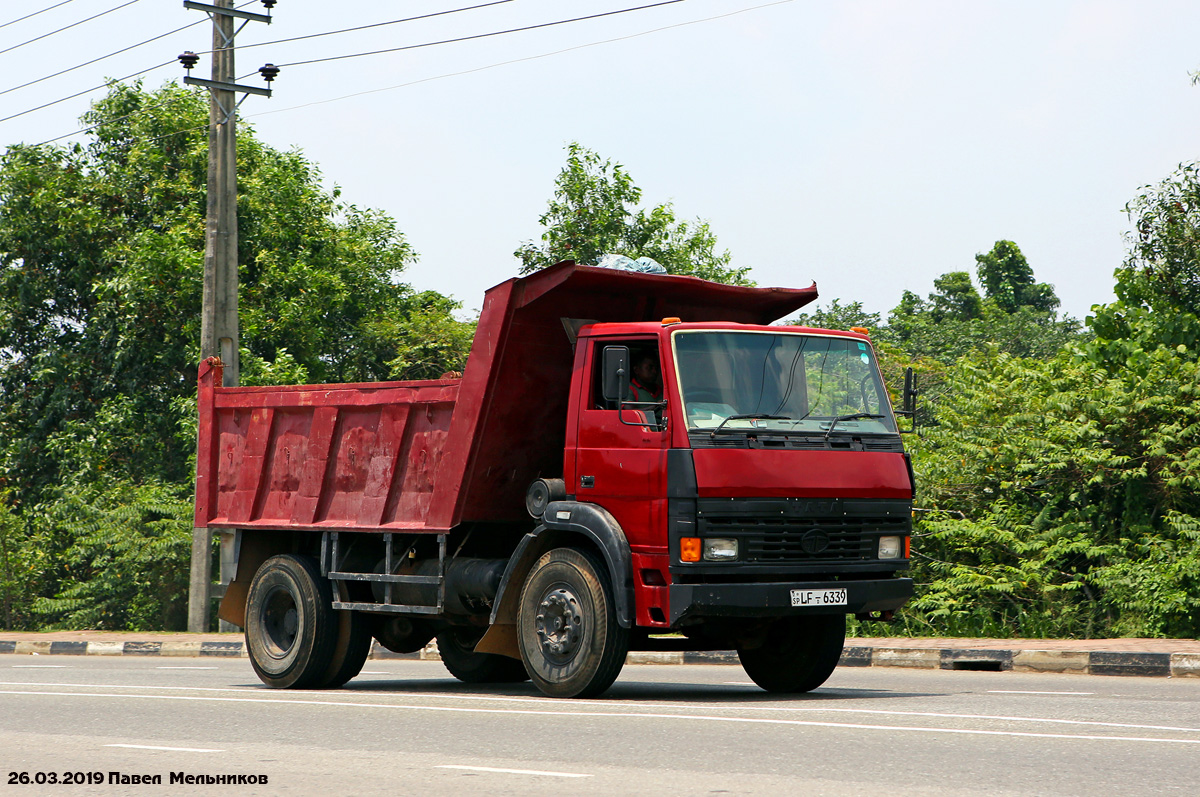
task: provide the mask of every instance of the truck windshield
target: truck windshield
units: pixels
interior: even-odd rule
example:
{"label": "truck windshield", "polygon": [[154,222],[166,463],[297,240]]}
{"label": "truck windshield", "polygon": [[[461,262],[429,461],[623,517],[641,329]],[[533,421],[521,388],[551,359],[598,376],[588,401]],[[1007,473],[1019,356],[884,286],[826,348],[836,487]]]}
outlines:
{"label": "truck windshield", "polygon": [[679,383],[688,429],[746,433],[748,429],[829,434],[897,434],[897,429],[871,346],[854,338],[795,333],[737,332],[679,330],[672,337]]}

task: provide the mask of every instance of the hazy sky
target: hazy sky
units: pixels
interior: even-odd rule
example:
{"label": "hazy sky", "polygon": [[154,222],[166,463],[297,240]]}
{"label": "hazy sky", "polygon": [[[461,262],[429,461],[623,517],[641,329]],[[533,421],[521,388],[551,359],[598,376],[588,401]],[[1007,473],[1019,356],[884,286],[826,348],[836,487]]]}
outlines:
{"label": "hazy sky", "polygon": [[[1092,304],[1111,300],[1112,273],[1125,256],[1126,202],[1200,154],[1200,87],[1191,87],[1190,73],[1200,68],[1200,2],[850,2],[685,0],[672,4],[603,18],[470,41],[284,68],[272,99],[250,96],[241,111],[269,145],[301,149],[352,204],[388,211],[422,257],[404,278],[418,288],[445,291],[477,310],[484,289],[515,274],[514,248],[534,237],[570,140],[626,165],[649,205],[670,200],[681,218],[702,217],[759,285],[804,286],[816,281],[824,303],[834,297],[886,313],[905,288],[925,295],[942,272],[974,269],[974,255],[1006,237],[1024,249],[1038,280],[1053,283],[1067,313],[1083,318]],[[0,92],[196,22],[188,29],[36,85],[0,94],[2,118],[211,46],[208,17],[174,0],[73,0],[30,19],[4,24],[63,0],[5,0],[0,11],[0,51]],[[357,32],[239,50],[238,73],[245,76],[267,61],[283,64],[481,34],[637,6],[636,0],[514,0],[496,6]],[[352,2],[278,0],[272,25],[249,22],[237,39],[244,46],[473,5],[471,0]],[[0,144],[41,142],[79,129],[77,119],[102,90],[0,123]],[[183,69],[173,62],[144,76],[149,88],[180,77]],[[116,7],[107,15],[21,47],[31,39]],[[195,74],[209,75],[206,57]]]}

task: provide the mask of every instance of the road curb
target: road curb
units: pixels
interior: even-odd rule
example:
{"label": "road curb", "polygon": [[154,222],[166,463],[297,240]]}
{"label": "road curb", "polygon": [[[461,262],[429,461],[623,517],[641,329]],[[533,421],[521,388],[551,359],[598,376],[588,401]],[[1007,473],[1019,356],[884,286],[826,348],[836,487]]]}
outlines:
{"label": "road curb", "polygon": [[[855,645],[846,647],[839,662],[841,667],[892,667],[926,669],[1027,672],[1125,676],[1200,678],[1200,654],[1138,651],[1056,650],[1043,649],[943,648]],[[185,640],[157,641],[0,640],[0,654],[46,656],[81,656],[205,657],[247,658],[244,641]],[[627,665],[740,664],[735,651],[674,652],[636,651],[628,654]],[[369,659],[441,660],[435,642],[414,653],[393,653],[374,642]]]}

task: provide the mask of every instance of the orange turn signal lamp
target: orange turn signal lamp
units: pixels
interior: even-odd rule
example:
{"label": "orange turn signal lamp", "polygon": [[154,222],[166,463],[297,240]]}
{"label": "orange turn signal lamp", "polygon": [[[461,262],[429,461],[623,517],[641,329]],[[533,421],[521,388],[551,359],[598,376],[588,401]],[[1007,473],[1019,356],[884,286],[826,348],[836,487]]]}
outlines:
{"label": "orange turn signal lamp", "polygon": [[680,540],[680,560],[684,562],[700,562],[702,550],[701,538],[695,537],[682,537]]}
{"label": "orange turn signal lamp", "polygon": [[865,327],[857,326],[850,327],[850,331],[865,335],[869,335],[870,333],[869,329]]}
{"label": "orange turn signal lamp", "polygon": [[666,317],[662,319],[662,326],[668,326],[681,323],[681,318],[677,317]]}

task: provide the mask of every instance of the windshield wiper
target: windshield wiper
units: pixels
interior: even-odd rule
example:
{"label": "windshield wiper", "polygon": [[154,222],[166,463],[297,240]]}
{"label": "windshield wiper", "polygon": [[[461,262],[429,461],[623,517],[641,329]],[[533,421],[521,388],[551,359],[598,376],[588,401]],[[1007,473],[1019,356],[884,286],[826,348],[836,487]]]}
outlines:
{"label": "windshield wiper", "polygon": [[724,419],[710,434],[710,438],[715,438],[716,433],[721,431],[725,424],[732,420],[754,419],[763,420],[793,420],[788,416],[784,416],[756,413],[751,414],[731,415]]}
{"label": "windshield wiper", "polygon": [[856,413],[852,414],[836,416],[832,419],[829,427],[823,439],[827,440],[837,424],[842,421],[866,419],[882,419],[887,417],[883,415],[866,413]]}

